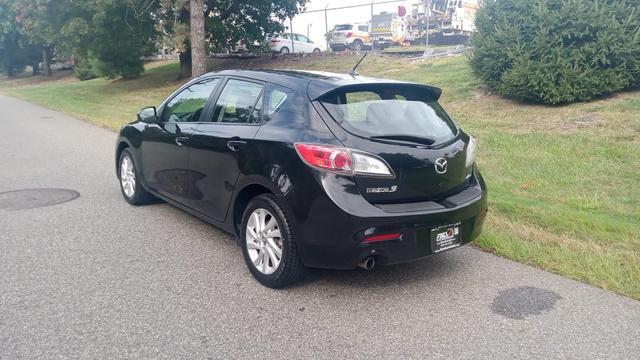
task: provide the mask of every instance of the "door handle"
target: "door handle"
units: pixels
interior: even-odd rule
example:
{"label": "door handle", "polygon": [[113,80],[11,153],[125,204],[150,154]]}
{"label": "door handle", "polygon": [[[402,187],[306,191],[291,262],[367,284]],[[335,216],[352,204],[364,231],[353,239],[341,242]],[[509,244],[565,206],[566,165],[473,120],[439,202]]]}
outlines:
{"label": "door handle", "polygon": [[186,142],[189,138],[187,137],[176,137],[175,139],[175,143],[179,146],[183,146],[185,141]]}
{"label": "door handle", "polygon": [[245,145],[247,143],[246,141],[238,140],[231,140],[227,142],[227,146],[230,150],[235,151],[239,151],[241,146]]}

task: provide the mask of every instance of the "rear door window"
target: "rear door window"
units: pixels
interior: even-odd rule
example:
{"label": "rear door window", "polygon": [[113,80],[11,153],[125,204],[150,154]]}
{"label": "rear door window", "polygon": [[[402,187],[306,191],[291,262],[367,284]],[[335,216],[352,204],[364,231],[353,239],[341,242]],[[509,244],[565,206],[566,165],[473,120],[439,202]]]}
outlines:
{"label": "rear door window", "polygon": [[263,85],[252,82],[234,79],[230,79],[226,84],[216,103],[213,116],[211,121],[221,123],[255,124],[261,122],[261,114]]}
{"label": "rear door window", "polygon": [[368,25],[359,25],[358,28],[359,31],[363,32],[367,32],[368,30]]}
{"label": "rear door window", "polygon": [[423,138],[425,144],[434,145],[451,140],[457,133],[456,126],[443,109],[429,92],[416,86],[403,86],[386,85],[382,86],[368,86],[355,89],[336,91],[322,97],[319,101],[329,113],[345,130],[360,136],[374,138]]}
{"label": "rear door window", "polygon": [[309,40],[306,36],[299,34],[295,34],[296,38],[296,40],[300,41],[301,42],[309,42]]}

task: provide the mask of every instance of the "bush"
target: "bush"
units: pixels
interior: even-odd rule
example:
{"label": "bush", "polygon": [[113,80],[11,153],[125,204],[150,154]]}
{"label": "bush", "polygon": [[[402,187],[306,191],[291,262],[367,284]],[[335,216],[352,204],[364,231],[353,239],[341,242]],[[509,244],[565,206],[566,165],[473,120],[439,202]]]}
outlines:
{"label": "bush", "polygon": [[83,60],[77,60],[76,65],[74,69],[74,73],[77,78],[82,81],[89,80],[97,77],[97,75],[93,69],[89,61]]}
{"label": "bush", "polygon": [[125,78],[134,78],[140,76],[144,71],[143,55],[147,54],[155,41],[156,31],[152,11],[147,11],[136,16],[131,15],[130,0],[101,0],[101,5],[93,17],[91,24],[91,40],[88,49],[92,57],[91,66],[97,75],[103,77],[111,79],[121,76]]}
{"label": "bush", "polygon": [[120,76],[126,79],[136,78],[137,77],[144,72],[144,64],[142,58],[130,55],[125,53],[119,54],[104,53],[100,59],[96,58],[92,59],[91,65],[97,75],[109,79],[114,79]]}
{"label": "bush", "polygon": [[476,15],[477,32],[472,38],[473,51],[471,65],[476,75],[497,92],[511,98],[541,103],[554,104],[582,101],[640,84],[640,0],[484,0]]}

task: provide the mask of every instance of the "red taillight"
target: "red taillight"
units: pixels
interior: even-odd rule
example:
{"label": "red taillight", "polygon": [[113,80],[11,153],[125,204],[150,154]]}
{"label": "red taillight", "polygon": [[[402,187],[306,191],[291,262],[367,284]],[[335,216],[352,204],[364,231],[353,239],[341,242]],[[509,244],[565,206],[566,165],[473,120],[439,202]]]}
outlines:
{"label": "red taillight", "polygon": [[337,146],[308,144],[302,144],[298,143],[294,145],[300,156],[308,165],[326,170],[344,173],[353,174],[353,160],[349,149]]}
{"label": "red taillight", "polygon": [[346,35],[346,38],[350,38],[353,34],[352,32],[348,32]]}
{"label": "red taillight", "polygon": [[273,39],[272,38],[271,43],[277,43],[281,41],[277,39]]}
{"label": "red taillight", "polygon": [[371,243],[376,242],[393,240],[400,239],[402,235],[401,233],[389,233],[385,234],[373,235],[365,236],[362,242],[365,243]]}

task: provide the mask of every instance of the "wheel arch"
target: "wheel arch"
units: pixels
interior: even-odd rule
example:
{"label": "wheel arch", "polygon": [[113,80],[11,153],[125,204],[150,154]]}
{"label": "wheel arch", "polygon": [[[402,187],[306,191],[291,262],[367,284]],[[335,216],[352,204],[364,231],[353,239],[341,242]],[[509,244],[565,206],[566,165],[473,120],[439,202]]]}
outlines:
{"label": "wheel arch", "polygon": [[261,194],[270,194],[274,195],[273,191],[263,184],[255,183],[256,182],[247,184],[240,190],[238,192],[233,201],[232,214],[231,213],[232,219],[233,230],[238,239],[240,238],[240,227],[245,210],[252,199]]}
{"label": "wheel arch", "polygon": [[116,148],[115,161],[115,165],[116,173],[119,179],[119,174],[120,158],[122,153],[126,148],[130,148],[131,146],[128,142],[122,139],[120,139]]}

